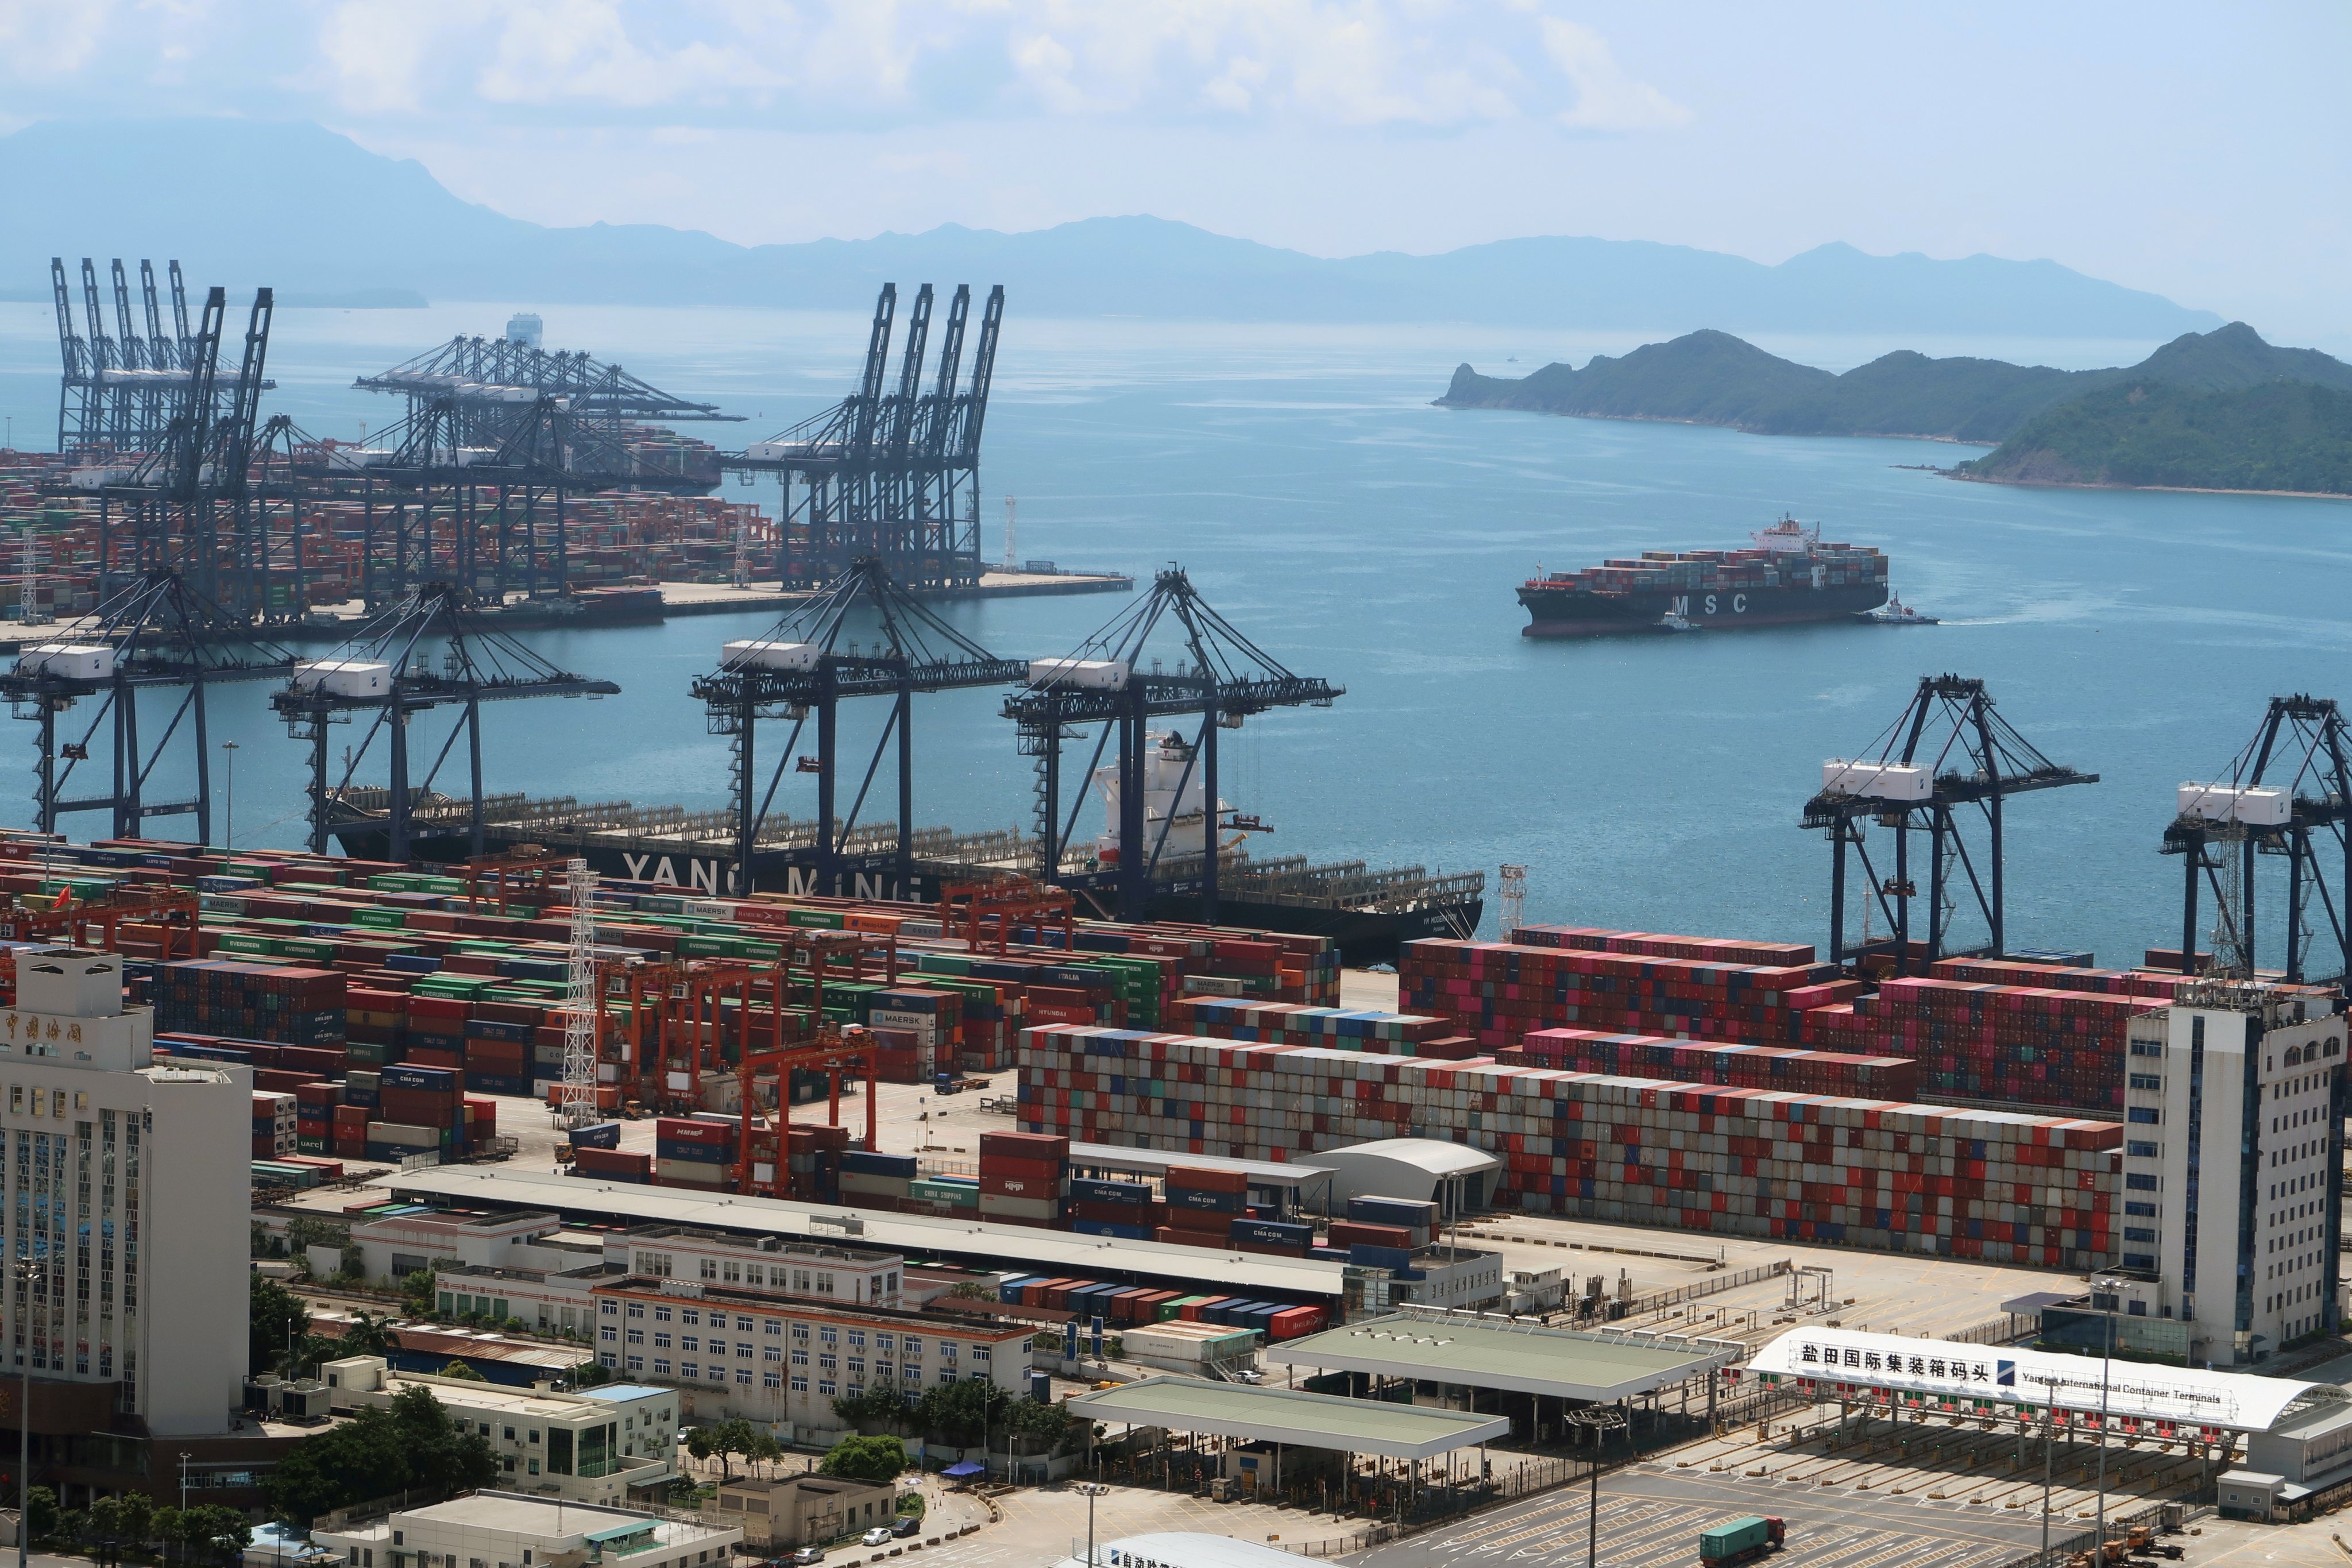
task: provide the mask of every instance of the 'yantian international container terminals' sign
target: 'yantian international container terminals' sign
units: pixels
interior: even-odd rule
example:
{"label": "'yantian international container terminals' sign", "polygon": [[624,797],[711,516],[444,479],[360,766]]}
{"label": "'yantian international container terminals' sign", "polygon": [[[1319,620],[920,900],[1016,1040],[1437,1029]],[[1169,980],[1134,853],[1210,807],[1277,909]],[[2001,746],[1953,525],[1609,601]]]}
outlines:
{"label": "'yantian international container terminals' sign", "polygon": [[2299,1401],[2347,1397],[2340,1390],[2312,1384],[2198,1369],[2160,1366],[2000,1346],[1979,1346],[1842,1330],[1800,1328],[1766,1345],[1740,1373],[1770,1384],[1795,1379],[1826,1394],[1872,1394],[1922,1407],[1978,1410],[1998,1404],[2036,1412],[2046,1404],[2063,1420],[2096,1417],[2104,1406],[2110,1418],[2134,1427],[2151,1422],[2160,1430],[2267,1431]]}

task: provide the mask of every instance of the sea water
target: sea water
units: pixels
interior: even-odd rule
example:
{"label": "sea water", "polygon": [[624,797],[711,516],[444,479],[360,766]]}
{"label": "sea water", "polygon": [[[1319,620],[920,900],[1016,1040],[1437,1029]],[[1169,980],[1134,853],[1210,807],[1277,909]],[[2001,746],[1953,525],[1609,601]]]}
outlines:
{"label": "sea water", "polygon": [[[1821,942],[1826,939],[1829,846],[1797,824],[1824,758],[1872,752],[1926,672],[1983,678],[2009,721],[2053,760],[2101,775],[2100,783],[2015,799],[2007,816],[2010,943],[2093,950],[2105,962],[2178,942],[2179,862],[2158,853],[2179,781],[2225,774],[2273,692],[2346,696],[2352,510],[2334,500],[1990,487],[1925,471],[1974,454],[1944,443],[1764,437],[1707,427],[1432,408],[1459,360],[1500,375],[1632,347],[1644,336],[1517,338],[1487,328],[1299,328],[1009,320],[986,428],[982,513],[988,553],[1001,554],[1004,496],[1018,498],[1018,555],[1137,575],[1180,564],[1212,605],[1276,661],[1348,689],[1334,707],[1258,715],[1225,740],[1223,794],[1271,826],[1252,850],[1454,870],[1527,865],[1529,918],[1627,928]],[[687,691],[725,639],[757,634],[773,616],[754,612],[530,639],[561,666],[619,681],[620,697],[486,708],[488,787],[712,809],[725,802],[730,754]],[[1898,629],[1844,625],[1582,641],[1529,641],[1513,590],[1528,574],[1654,549],[1736,548],[1783,511],[1891,556],[1895,591],[1944,625]],[[858,313],[546,309],[549,344],[584,347],[674,392],[717,401],[747,422],[688,429],[727,445],[765,437],[845,391],[866,338]],[[315,433],[352,439],[398,416],[397,402],[350,390],[349,381],[465,331],[497,331],[509,305],[278,315],[269,402]],[[917,820],[970,829],[1032,826],[1034,775],[992,692],[919,699]],[[213,742],[235,741],[235,832],[241,846],[300,842],[304,752],[269,716],[266,686],[215,693]],[[1130,601],[1087,595],[960,603],[940,613],[988,648],[1011,658],[1065,654]],[[26,447],[54,439],[55,346],[46,308],[0,306],[0,402]],[[1838,370],[1899,345],[2080,366],[2132,362],[2148,344],[1762,339],[1765,347]],[[0,823],[28,821],[31,726],[0,727],[25,769],[0,788]],[[880,706],[845,718],[845,808],[881,727]],[[814,780],[787,772],[774,809],[808,816]],[[448,731],[439,717],[416,726],[419,775]],[[892,794],[886,760],[861,820],[885,816]],[[461,786],[462,742],[436,783]],[[383,782],[381,741],[356,776]],[[104,834],[92,816],[68,824],[77,837]],[[1066,747],[1074,776],[1092,737]],[[1963,893],[1959,936],[1979,932]]]}

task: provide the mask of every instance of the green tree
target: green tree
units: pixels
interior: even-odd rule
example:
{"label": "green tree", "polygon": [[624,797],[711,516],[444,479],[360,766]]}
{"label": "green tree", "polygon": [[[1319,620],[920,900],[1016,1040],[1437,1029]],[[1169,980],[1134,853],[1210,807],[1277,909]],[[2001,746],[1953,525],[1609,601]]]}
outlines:
{"label": "green tree", "polygon": [[832,1408],[844,1422],[853,1426],[883,1426],[895,1432],[904,1432],[909,1413],[906,1400],[893,1387],[878,1386],[855,1395],[835,1397]]}
{"label": "green tree", "polygon": [[124,1492],[117,1500],[120,1539],[134,1546],[139,1546],[152,1539],[155,1507],[152,1499],[143,1492]]}
{"label": "green tree", "polygon": [[25,1522],[28,1525],[28,1537],[36,1541],[47,1538],[53,1533],[58,1525],[59,1511],[55,1493],[48,1488],[37,1486],[29,1489],[25,1500]]}
{"label": "green tree", "polygon": [[961,1447],[978,1445],[987,1426],[1003,1419],[1003,1407],[1010,1398],[989,1381],[969,1380],[935,1386],[923,1394],[914,1411],[914,1425],[926,1434],[935,1434],[950,1446]]}
{"label": "green tree", "polygon": [[499,1475],[496,1457],[485,1436],[462,1430],[425,1387],[406,1388],[391,1402],[390,1414],[406,1456],[411,1485],[443,1497],[491,1485]]}
{"label": "green tree", "polygon": [[453,1359],[443,1368],[438,1375],[446,1378],[481,1383],[488,1383],[487,1377],[462,1359]]}
{"label": "green tree", "polygon": [[221,1505],[204,1505],[185,1510],[182,1516],[182,1537],[198,1562],[216,1562],[244,1548],[249,1538],[249,1527],[241,1510]]}
{"label": "green tree", "polygon": [[389,1357],[396,1343],[388,1315],[369,1313],[362,1310],[354,1313],[340,1339],[340,1355]]}
{"label": "green tree", "polygon": [[180,1539],[182,1511],[173,1504],[162,1504],[153,1508],[151,1515],[148,1540],[167,1549]]}
{"label": "green tree", "polygon": [[249,1292],[249,1340],[248,1373],[257,1373],[278,1363],[292,1343],[307,1331],[310,1316],[305,1304],[279,1282],[256,1272],[251,1276]]}
{"label": "green tree", "polygon": [[409,1316],[421,1319],[434,1316],[437,1306],[436,1276],[432,1269],[418,1269],[402,1277],[397,1282],[403,1297],[404,1310]]}
{"label": "green tree", "polygon": [[982,1283],[967,1280],[953,1286],[947,1293],[950,1297],[971,1300],[997,1300],[997,1295]]}
{"label": "green tree", "polygon": [[782,1447],[766,1427],[748,1423],[749,1429],[741,1454],[749,1464],[777,1463],[783,1456]]}
{"label": "green tree", "polygon": [[764,1430],[740,1416],[688,1429],[686,1440],[688,1450],[697,1459],[705,1460],[717,1457],[722,1467],[722,1482],[731,1479],[731,1458],[749,1455],[762,1445],[780,1456],[781,1450]]}
{"label": "green tree", "polygon": [[905,1447],[899,1439],[883,1436],[851,1436],[840,1439],[820,1462],[819,1470],[827,1475],[877,1482],[891,1480],[908,1467]]}
{"label": "green tree", "polygon": [[92,1542],[102,1543],[109,1541],[121,1542],[126,1533],[123,1528],[121,1499],[112,1496],[102,1496],[92,1500],[85,1513],[85,1534]]}

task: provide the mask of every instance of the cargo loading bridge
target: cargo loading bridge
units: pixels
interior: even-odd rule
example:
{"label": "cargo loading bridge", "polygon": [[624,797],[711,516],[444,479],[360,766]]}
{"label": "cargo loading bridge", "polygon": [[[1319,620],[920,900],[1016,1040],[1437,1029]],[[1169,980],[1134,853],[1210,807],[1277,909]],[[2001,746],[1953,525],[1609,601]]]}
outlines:
{"label": "cargo loading bridge", "polygon": [[928,392],[922,385],[934,296],[929,284],[920,286],[910,312],[896,389],[887,387],[887,374],[898,303],[896,285],[885,283],[878,298],[858,387],[842,402],[769,438],[719,458],[722,467],[747,479],[773,474],[781,484],[778,574],[786,589],[833,580],[861,557],[879,558],[902,585],[919,588],[969,587],[981,579],[978,458],[1003,312],[1003,287],[992,287],[983,305],[969,379],[959,384],[971,309],[971,288],[959,284],[950,303],[934,379]]}
{"label": "cargo loading bridge", "polygon": [[115,331],[109,333],[97,273],[90,258],[80,259],[81,320],[78,323],[68,273],[61,258],[52,258],[52,286],[62,363],[58,450],[96,461],[154,452],[183,409],[190,384],[208,350],[203,337],[193,329],[180,262],[168,261],[171,322],[166,326],[152,260],[139,262],[143,321],[134,314],[123,260],[110,261]]}
{"label": "cargo loading bridge", "polygon": [[[765,637],[725,644],[720,668],[695,680],[691,693],[706,706],[709,732],[733,740],[730,805],[738,895],[755,889],[761,828],[789,766],[817,775],[813,843],[782,851],[785,863],[810,867],[817,893],[838,895],[844,871],[888,869],[897,877],[898,898],[911,897],[918,842],[913,823],[912,699],[918,693],[1015,684],[1029,678],[1030,665],[997,658],[907,595],[879,558],[858,559],[818,597],[784,616]],[[859,697],[888,697],[894,704],[845,818],[838,811],[838,703]],[[850,838],[884,756],[896,739],[896,826],[887,862],[873,852],[853,857]],[[754,749],[758,721],[788,718],[793,725],[762,790]],[[817,727],[814,756],[796,761],[796,742],[812,716]],[[877,628],[880,639],[865,651],[847,635],[864,621]]]}
{"label": "cargo loading bridge", "polygon": [[2346,721],[2335,700],[2298,694],[2273,698],[2255,736],[2233,761],[2224,781],[2179,784],[2176,818],[2164,833],[2162,853],[2184,858],[2181,967],[2197,971],[2200,879],[2211,889],[2215,906],[2210,971],[2247,979],[2256,974],[2256,870],[2260,856],[2284,858],[2284,980],[2305,984],[2315,942],[2309,917],[2315,898],[2336,956],[2333,981],[2352,973],[2352,930],[2347,930],[2347,899],[2352,897],[2352,771]]}
{"label": "cargo loading bridge", "polygon": [[[1864,944],[1853,953],[1869,963],[1877,948],[1868,936],[1870,911],[1883,916],[1893,935],[1892,963],[1895,974],[1916,973],[1950,953],[1951,924],[1959,887],[1965,883],[1989,931],[1990,952],[2006,953],[2003,804],[2011,795],[2098,781],[2098,775],[2054,763],[2000,716],[1981,680],[1948,675],[1924,677],[1903,713],[1858,760],[1832,759],[1823,764],[1822,789],[1806,803],[1801,826],[1826,831],[1832,846],[1830,962],[1843,965],[1850,952],[1845,944],[1848,851],[1852,848],[1868,879]],[[1928,840],[1927,910],[1923,963],[1913,965],[1911,903],[1917,891],[1911,859],[1911,835],[1925,831]],[[1874,819],[1895,833],[1894,869],[1882,879],[1864,845],[1865,824]],[[1981,822],[1986,840],[1973,855],[1961,830],[1969,807]]]}
{"label": "cargo loading bridge", "polygon": [[[311,851],[323,854],[331,833],[381,826],[382,851],[363,858],[406,861],[415,850],[414,814],[462,734],[467,740],[469,778],[466,833],[470,858],[480,858],[486,847],[479,707],[483,702],[540,697],[595,697],[618,693],[616,684],[563,671],[472,614],[459,591],[444,583],[423,586],[368,625],[328,658],[299,663],[287,687],[270,700],[292,737],[310,742]],[[436,708],[455,706],[460,715],[421,781],[411,783],[409,729],[413,718]],[[351,797],[353,776],[378,735],[388,733],[389,777],[379,816]],[[358,746],[350,750],[341,780],[330,787],[328,746],[331,729],[363,713],[373,715]]]}
{"label": "cargo loading bridge", "polygon": [[[1110,890],[1120,920],[1141,920],[1154,890],[1198,896],[1204,923],[1216,924],[1223,833],[1230,828],[1218,796],[1218,732],[1276,708],[1330,705],[1345,689],[1322,679],[1293,673],[1223,618],[1200,597],[1182,568],[1158,572],[1150,595],[1087,638],[1070,657],[1032,661],[1025,687],[1005,700],[1004,713],[1017,723],[1021,753],[1037,759],[1037,876],[1066,889]],[[1063,813],[1060,753],[1075,725],[1102,724],[1088,777],[1115,737],[1118,744],[1110,795],[1117,811],[1116,859],[1110,869],[1073,869],[1065,860],[1085,792]],[[1173,625],[1182,656],[1172,672],[1142,666],[1155,632],[1164,625]],[[1193,742],[1173,735],[1154,742],[1152,721],[1198,715],[1201,723]]]}
{"label": "cargo loading bridge", "polygon": [[409,406],[405,423],[414,427],[432,410],[452,453],[487,454],[509,447],[534,407],[549,403],[567,415],[580,432],[585,475],[619,476],[623,485],[689,493],[706,493],[719,481],[715,449],[704,443],[683,441],[646,423],[736,422],[715,405],[681,398],[584,353],[547,352],[521,340],[462,335],[386,371],[356,379],[354,388],[404,396]]}

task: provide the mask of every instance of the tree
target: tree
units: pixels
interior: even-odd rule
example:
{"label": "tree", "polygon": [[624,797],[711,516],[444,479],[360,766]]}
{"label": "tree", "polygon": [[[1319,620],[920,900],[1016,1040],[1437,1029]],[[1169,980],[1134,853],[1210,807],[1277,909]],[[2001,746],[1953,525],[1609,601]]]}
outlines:
{"label": "tree", "polygon": [[55,1493],[48,1488],[37,1486],[30,1489],[26,1495],[25,1519],[29,1538],[35,1540],[46,1538],[54,1532],[58,1521],[58,1508]]}
{"label": "tree", "polygon": [[161,1545],[167,1547],[179,1540],[181,1526],[181,1511],[174,1504],[161,1504],[152,1510],[148,1539]]}
{"label": "tree", "polygon": [[401,1278],[397,1282],[402,1292],[404,1310],[411,1317],[422,1319],[436,1315],[437,1298],[436,1287],[436,1277],[432,1269],[417,1269]]}
{"label": "tree", "polygon": [[1001,1417],[1001,1408],[1010,1398],[992,1383],[977,1379],[938,1385],[924,1392],[914,1411],[914,1423],[922,1432],[938,1435],[950,1446],[961,1447],[979,1444],[988,1425]]}
{"label": "tree", "polygon": [[130,1491],[113,1500],[118,1504],[118,1525],[120,1539],[135,1545],[142,1545],[152,1538],[155,1506],[152,1498],[142,1492]]}
{"label": "tree", "polygon": [[306,1305],[277,1280],[257,1273],[251,1276],[249,1292],[249,1338],[248,1373],[260,1373],[278,1362],[293,1341],[308,1331],[310,1315]]}
{"label": "tree", "polygon": [[362,1310],[354,1313],[345,1328],[339,1342],[342,1356],[371,1356],[388,1357],[396,1345],[388,1315],[369,1313]]}
{"label": "tree", "polygon": [[462,1432],[426,1388],[418,1385],[402,1391],[391,1403],[390,1415],[406,1456],[411,1484],[442,1497],[493,1485],[498,1474],[498,1460],[487,1439],[477,1433]]}
{"label": "tree", "polygon": [[833,1402],[833,1409],[843,1421],[853,1427],[881,1425],[895,1432],[904,1432],[909,1413],[903,1396],[891,1387],[877,1386],[855,1395],[836,1397]]}
{"label": "tree", "polygon": [[200,1561],[214,1562],[241,1550],[249,1541],[249,1528],[242,1511],[221,1505],[207,1504],[185,1510],[181,1516],[182,1537]]}
{"label": "tree", "polygon": [[967,1280],[953,1286],[947,1293],[950,1297],[962,1299],[984,1300],[996,1300],[998,1296],[986,1286],[979,1282]]}
{"label": "tree", "polygon": [[877,1482],[892,1480],[908,1467],[904,1444],[897,1438],[880,1436],[852,1436],[842,1438],[824,1457],[818,1468],[826,1475]]}
{"label": "tree", "polygon": [[719,1458],[722,1468],[722,1482],[731,1480],[731,1458],[752,1455],[764,1445],[768,1457],[780,1457],[781,1449],[769,1434],[744,1418],[737,1417],[688,1429],[686,1440],[688,1450],[697,1459]]}
{"label": "tree", "polygon": [[488,1383],[487,1377],[462,1359],[453,1359],[443,1368],[438,1375],[446,1378],[481,1383]]}
{"label": "tree", "polygon": [[783,1451],[782,1447],[766,1427],[749,1424],[749,1430],[742,1453],[748,1463],[773,1463],[782,1458]]}

